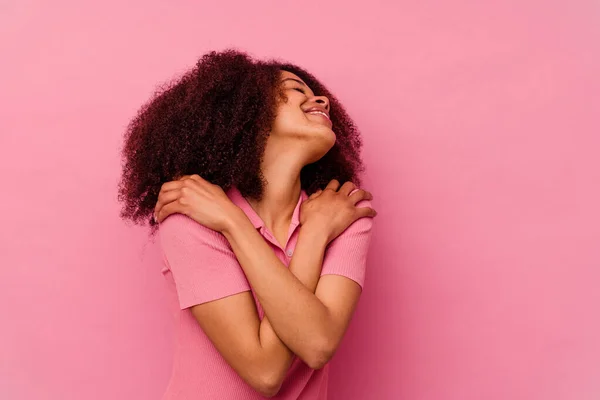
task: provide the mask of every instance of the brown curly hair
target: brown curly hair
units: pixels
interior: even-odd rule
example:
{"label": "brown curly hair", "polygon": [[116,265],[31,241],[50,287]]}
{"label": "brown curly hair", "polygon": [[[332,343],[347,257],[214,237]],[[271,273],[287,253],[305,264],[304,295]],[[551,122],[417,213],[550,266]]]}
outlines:
{"label": "brown curly hair", "polygon": [[258,61],[241,51],[230,49],[220,52],[210,52],[201,57],[193,68],[182,76],[159,88],[150,101],[143,105],[127,127],[122,154],[123,172],[118,188],[118,199],[123,205],[120,216],[137,224],[149,222],[153,234],[156,227],[152,215],[162,184],[183,175],[197,174],[226,191],[235,185],[244,196],[260,200],[265,182],[260,167],[267,138],[275,116],[277,101],[286,100],[280,82],[280,74],[282,70],[296,74],[318,95],[326,96],[330,101],[330,114],[336,135],[336,143],[330,151],[318,161],[303,168],[301,172],[301,186],[309,195],[320,188],[324,188],[330,180],[349,181],[360,184],[359,174],[363,169],[360,153],[362,143],[356,126],[336,98],[312,75],[298,66],[276,60]]}

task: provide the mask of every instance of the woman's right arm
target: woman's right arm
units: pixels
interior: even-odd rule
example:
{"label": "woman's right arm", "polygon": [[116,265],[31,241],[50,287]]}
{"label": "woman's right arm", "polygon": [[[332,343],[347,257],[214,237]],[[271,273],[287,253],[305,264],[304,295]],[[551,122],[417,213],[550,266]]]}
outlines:
{"label": "woman's right arm", "polygon": [[293,354],[276,335],[266,317],[260,322],[252,295],[247,291],[217,300],[191,307],[191,311],[205,333],[226,361],[242,379],[265,397],[272,397],[278,392],[293,359]]}
{"label": "woman's right arm", "polygon": [[[168,261],[176,284],[181,308],[189,308],[203,330],[225,360],[243,380],[263,395],[269,397],[277,393],[295,356],[275,333],[267,317],[259,318],[250,288],[234,254],[221,234],[213,231],[180,214],[173,214],[161,223],[159,233],[163,250]],[[319,248],[313,236],[301,230],[295,256],[302,269],[291,267],[290,271],[310,290],[314,292],[320,276],[325,248]]]}

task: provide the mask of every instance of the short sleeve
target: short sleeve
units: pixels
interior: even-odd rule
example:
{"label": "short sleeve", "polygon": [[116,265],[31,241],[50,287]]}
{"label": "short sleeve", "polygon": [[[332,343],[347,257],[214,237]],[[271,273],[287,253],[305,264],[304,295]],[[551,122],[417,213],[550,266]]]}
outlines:
{"label": "short sleeve", "polygon": [[168,267],[171,271],[176,288],[179,304],[182,309],[250,290],[249,284],[226,238],[220,233],[207,228],[188,217],[182,214],[172,214],[159,225],[159,235],[162,251]]}
{"label": "short sleeve", "polygon": [[[371,237],[373,222],[373,218],[369,217],[365,217],[357,220],[329,244],[325,252],[321,276],[326,275],[339,275],[344,276],[356,282],[363,288],[365,278],[367,258]],[[359,207],[372,207],[370,200],[363,200],[356,205]]]}

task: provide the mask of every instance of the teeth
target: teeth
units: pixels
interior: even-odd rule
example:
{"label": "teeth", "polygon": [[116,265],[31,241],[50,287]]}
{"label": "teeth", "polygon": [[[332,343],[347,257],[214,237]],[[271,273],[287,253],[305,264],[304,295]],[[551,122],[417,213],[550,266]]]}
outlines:
{"label": "teeth", "polygon": [[328,115],[323,112],[319,111],[312,111],[308,113],[311,114],[320,114],[324,116],[329,119]]}

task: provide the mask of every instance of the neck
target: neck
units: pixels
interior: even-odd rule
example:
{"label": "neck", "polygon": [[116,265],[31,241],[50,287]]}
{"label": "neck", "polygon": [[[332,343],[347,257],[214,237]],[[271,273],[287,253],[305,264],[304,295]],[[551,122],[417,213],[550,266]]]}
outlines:
{"label": "neck", "polygon": [[261,200],[257,201],[252,199],[248,199],[249,203],[261,218],[267,227],[272,233],[280,228],[285,229],[289,228],[293,214],[301,193],[301,188],[300,173],[304,165],[300,160],[294,158],[293,155],[282,152],[276,152],[276,156],[270,158],[266,152],[262,165],[262,172],[266,182]]}

